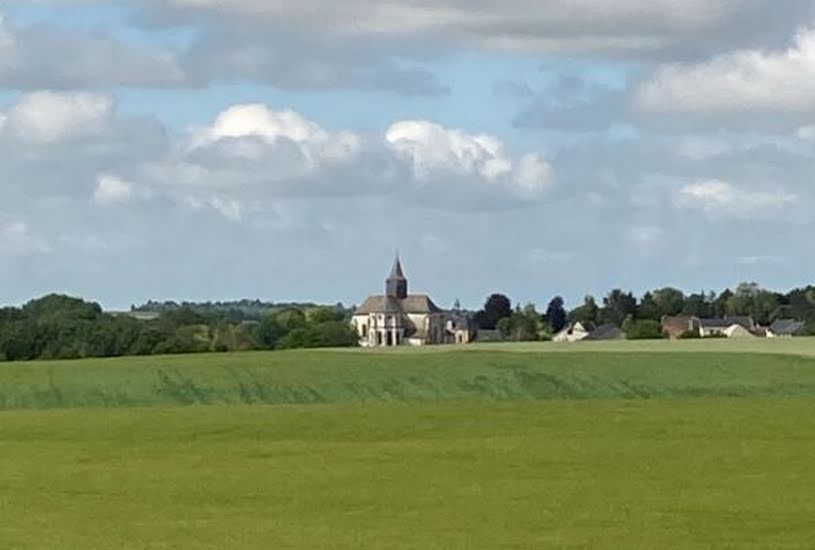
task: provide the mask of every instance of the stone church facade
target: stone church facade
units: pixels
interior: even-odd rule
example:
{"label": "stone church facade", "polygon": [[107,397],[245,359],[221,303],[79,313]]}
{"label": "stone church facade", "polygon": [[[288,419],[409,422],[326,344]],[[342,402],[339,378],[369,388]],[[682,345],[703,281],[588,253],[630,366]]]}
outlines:
{"label": "stone church facade", "polygon": [[421,346],[460,343],[469,343],[473,338],[469,320],[465,315],[440,309],[429,296],[422,294],[409,294],[408,289],[408,282],[404,274],[400,260],[397,256],[390,275],[386,280],[385,295],[370,296],[353,315],[352,323],[359,337],[361,347]]}

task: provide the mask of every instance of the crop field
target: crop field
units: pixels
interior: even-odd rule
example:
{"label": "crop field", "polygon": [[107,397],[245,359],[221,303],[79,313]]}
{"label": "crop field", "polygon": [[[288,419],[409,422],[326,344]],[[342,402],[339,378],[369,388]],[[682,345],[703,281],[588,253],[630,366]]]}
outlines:
{"label": "crop field", "polygon": [[316,351],[137,358],[0,365],[0,549],[178,549],[263,548],[290,549],[655,548],[810,549],[815,547],[815,352],[812,340],[777,342],[625,342],[570,346],[539,344],[388,352]]}

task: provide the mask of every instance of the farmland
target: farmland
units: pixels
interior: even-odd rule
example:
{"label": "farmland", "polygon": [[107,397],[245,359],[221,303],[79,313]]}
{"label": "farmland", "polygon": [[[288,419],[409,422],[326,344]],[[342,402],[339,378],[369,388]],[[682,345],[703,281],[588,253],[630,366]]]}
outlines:
{"label": "farmland", "polygon": [[813,548],[815,541],[812,457],[815,453],[815,361],[810,340],[754,343],[706,342],[641,344],[628,342],[565,347],[545,344],[386,352],[310,351],[137,358],[0,365],[0,484],[0,548],[306,548],[712,548]]}

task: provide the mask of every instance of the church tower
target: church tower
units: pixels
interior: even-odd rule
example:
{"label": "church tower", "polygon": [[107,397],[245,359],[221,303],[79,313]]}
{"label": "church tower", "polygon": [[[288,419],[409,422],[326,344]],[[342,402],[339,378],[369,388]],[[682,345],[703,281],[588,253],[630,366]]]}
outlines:
{"label": "church tower", "polygon": [[399,256],[397,255],[390,275],[386,281],[386,293],[387,297],[402,300],[408,297],[408,283],[403,272]]}

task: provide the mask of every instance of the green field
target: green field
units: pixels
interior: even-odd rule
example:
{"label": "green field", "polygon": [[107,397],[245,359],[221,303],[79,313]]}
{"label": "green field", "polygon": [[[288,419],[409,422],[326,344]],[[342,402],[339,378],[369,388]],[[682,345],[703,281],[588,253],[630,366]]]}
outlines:
{"label": "green field", "polygon": [[192,356],[0,365],[0,513],[0,549],[162,549],[279,548],[283,549],[658,548],[815,549],[815,356],[812,340],[782,342],[622,343],[570,346],[547,344],[388,352],[324,351]]}

